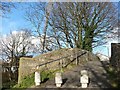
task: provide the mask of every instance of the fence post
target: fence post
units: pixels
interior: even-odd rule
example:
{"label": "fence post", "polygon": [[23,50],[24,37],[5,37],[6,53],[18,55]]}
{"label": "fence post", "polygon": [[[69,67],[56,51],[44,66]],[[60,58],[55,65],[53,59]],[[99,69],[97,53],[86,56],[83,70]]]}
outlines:
{"label": "fence post", "polygon": [[76,65],[78,65],[77,53],[76,52],[75,58],[76,56]]}
{"label": "fence post", "polygon": [[63,58],[61,61],[61,72],[63,72],[62,67],[63,69]]}

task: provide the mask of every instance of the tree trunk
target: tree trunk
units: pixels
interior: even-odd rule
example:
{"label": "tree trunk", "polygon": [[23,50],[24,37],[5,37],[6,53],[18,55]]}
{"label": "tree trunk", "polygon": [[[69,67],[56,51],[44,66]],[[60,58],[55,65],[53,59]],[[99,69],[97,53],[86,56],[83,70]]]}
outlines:
{"label": "tree trunk", "polygon": [[94,33],[93,30],[92,30],[88,27],[86,28],[87,32],[86,30],[85,36],[83,42],[83,49],[87,50],[91,52],[92,52],[92,45],[93,39],[94,35],[93,37]]}

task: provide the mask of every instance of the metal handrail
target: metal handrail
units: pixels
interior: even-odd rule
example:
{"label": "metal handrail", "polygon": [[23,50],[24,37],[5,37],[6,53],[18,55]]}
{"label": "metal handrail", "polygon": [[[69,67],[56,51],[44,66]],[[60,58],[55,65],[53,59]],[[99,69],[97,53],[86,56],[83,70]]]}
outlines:
{"label": "metal handrail", "polygon": [[[38,65],[35,66],[37,67],[40,66],[38,67],[45,65],[56,61],[60,61],[61,59],[66,58],[74,54],[72,54],[65,56],[51,61],[49,61],[45,63]],[[86,51],[82,53],[78,56],[84,55],[82,54],[88,53]],[[75,52],[75,56],[77,53],[77,58],[76,56],[77,59],[78,55],[80,52],[76,53]]]}

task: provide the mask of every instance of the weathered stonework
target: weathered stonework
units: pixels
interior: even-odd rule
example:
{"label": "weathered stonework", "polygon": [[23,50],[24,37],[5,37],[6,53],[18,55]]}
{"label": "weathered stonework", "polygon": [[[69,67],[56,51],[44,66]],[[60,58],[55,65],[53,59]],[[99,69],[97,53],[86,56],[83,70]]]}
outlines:
{"label": "weathered stonework", "polygon": [[111,46],[111,57],[110,62],[111,64],[117,72],[117,77],[116,77],[118,81],[117,81],[120,86],[120,43],[112,43]]}
{"label": "weathered stonework", "polygon": [[[22,78],[35,72],[37,68],[36,66],[41,64],[49,62],[60,58],[64,57],[66,58],[60,59],[62,60],[55,61],[51,63],[49,63],[45,65],[40,66],[39,69],[40,72],[46,69],[46,68],[50,70],[54,70],[59,69],[63,67],[65,67],[71,63],[76,64],[76,59],[78,64],[79,64],[83,62],[85,62],[89,60],[98,60],[98,57],[97,57],[93,54],[89,52],[84,50],[78,49],[74,48],[76,49],[70,49],[55,51],[56,52],[52,51],[54,52],[44,54],[39,56],[40,57],[28,58],[24,57],[20,58],[19,65],[19,72],[18,83],[20,83]],[[76,58],[75,52],[76,53],[79,52],[77,59]],[[86,53],[82,54],[83,52],[87,52]],[[69,56],[67,57],[65,56]]]}
{"label": "weathered stonework", "polygon": [[33,73],[34,71],[35,73],[35,66],[40,63],[32,58],[28,58],[22,57],[21,59],[20,57],[19,66],[19,70],[18,83],[20,83],[22,78],[25,78],[23,77]]}
{"label": "weathered stonework", "polygon": [[115,67],[116,69],[120,71],[120,43],[112,43],[111,46],[111,57],[110,61],[111,65]]}

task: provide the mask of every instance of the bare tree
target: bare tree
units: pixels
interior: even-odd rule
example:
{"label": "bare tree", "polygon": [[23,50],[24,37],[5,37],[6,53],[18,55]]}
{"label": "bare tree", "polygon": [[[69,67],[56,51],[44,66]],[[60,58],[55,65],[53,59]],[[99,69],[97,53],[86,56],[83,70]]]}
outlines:
{"label": "bare tree", "polygon": [[102,44],[106,42],[104,40],[106,37],[106,33],[111,33],[113,29],[117,24],[118,19],[117,16],[117,11],[114,3],[108,2],[93,2],[89,3],[85,2],[80,2],[72,3],[74,2],[69,3],[65,2],[67,3],[54,3],[52,13],[50,17],[49,24],[53,29],[52,31],[54,35],[56,32],[57,37],[57,41],[59,37],[59,44],[62,40],[64,42],[64,46],[65,45],[68,47],[76,47],[84,49],[91,51],[92,51],[92,48]]}
{"label": "bare tree", "polygon": [[31,32],[29,30],[25,29],[20,29],[23,31],[18,32],[14,32],[16,33],[12,32],[7,36],[5,37],[7,38],[3,38],[1,41],[1,44],[3,48],[2,49],[3,53],[7,53],[6,54],[9,59],[12,58],[12,59],[16,57],[23,56],[27,55],[30,49],[30,45],[31,41],[29,39],[30,35],[31,37]]}
{"label": "bare tree", "polygon": [[49,17],[52,7],[52,3],[43,3],[39,2],[41,3],[35,3],[30,5],[28,9],[26,11],[26,20],[30,22],[34,28],[33,33],[34,31],[34,36],[38,38],[39,38],[40,45],[39,46],[40,53],[44,53],[48,51],[50,51],[55,48],[52,48],[50,47],[53,42],[53,41],[51,43],[51,40],[54,40],[52,39],[48,39],[53,37],[51,37],[49,36],[47,32],[48,32],[48,27],[49,27],[48,25]]}
{"label": "bare tree", "polygon": [[[26,17],[25,17],[27,21],[29,21],[31,23],[35,30],[33,30],[35,33],[34,37],[35,36],[39,38],[39,42],[42,43],[43,43],[43,33],[42,35],[43,31],[42,27],[43,29],[42,25],[44,21],[45,13],[45,3],[36,3],[32,4],[29,4],[31,5],[27,8],[26,13]],[[45,48],[43,46],[39,46],[39,48]],[[40,51],[43,52],[43,51],[44,50]]]}
{"label": "bare tree", "polygon": [[0,16],[3,16],[11,11],[12,8],[15,8],[15,4],[14,4],[11,2],[0,2]]}
{"label": "bare tree", "polygon": [[[7,38],[1,38],[0,44],[1,42],[1,48],[0,48],[2,52],[3,53],[0,53],[1,54],[1,58],[4,60],[9,60],[9,67],[11,68],[13,65],[16,66],[19,64],[19,59],[21,56],[25,56],[29,53],[31,41],[30,42],[29,38],[31,34],[30,31],[26,30],[27,29],[22,29],[22,31],[20,32],[15,33],[11,32],[8,36],[5,37]],[[10,75],[10,79],[11,81],[11,77]],[[10,74],[11,76],[11,73]]]}
{"label": "bare tree", "polygon": [[[68,47],[74,48],[75,47],[92,51],[92,48],[105,43],[106,33],[112,33],[113,28],[116,26],[117,22],[117,14],[115,6],[115,4],[110,2],[93,2],[89,3],[85,2],[68,2],[64,3],[60,2],[55,2],[57,3],[38,3],[32,4],[26,13],[26,19],[31,22],[31,23],[34,27],[35,32],[38,32],[34,35],[38,35],[41,44],[42,44],[40,48],[42,48],[42,52],[44,52],[47,50],[49,51],[48,47],[45,47],[48,45],[46,41],[46,37],[49,37],[54,38],[54,42],[48,41],[49,42],[56,44],[57,48]],[[46,7],[51,4],[51,9],[49,13],[46,8]]]}
{"label": "bare tree", "polygon": [[48,25],[49,19],[50,14],[52,9],[52,4],[54,3],[48,3],[45,9],[45,24],[43,32],[44,35],[43,40],[43,53],[45,48],[45,46],[47,50],[51,50],[47,47],[46,42],[46,38]]}

